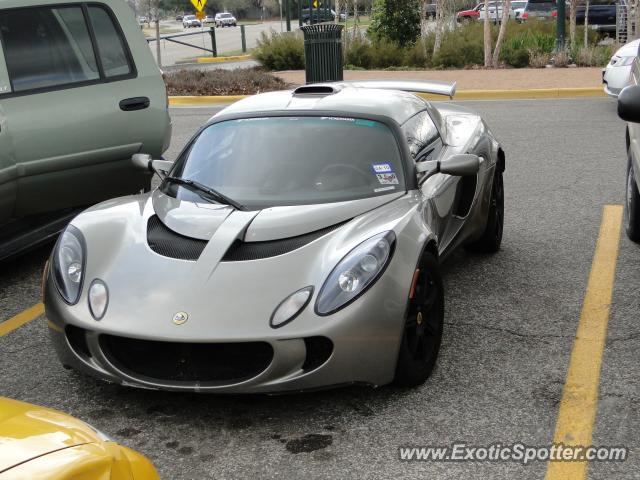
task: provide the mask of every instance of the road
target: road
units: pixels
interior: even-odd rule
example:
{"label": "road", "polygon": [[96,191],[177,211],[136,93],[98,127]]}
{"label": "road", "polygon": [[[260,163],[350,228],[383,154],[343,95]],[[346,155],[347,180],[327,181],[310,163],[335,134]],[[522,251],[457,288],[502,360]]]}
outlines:
{"label": "road", "polygon": [[[398,446],[446,445],[459,440],[473,445],[508,444],[548,445],[552,438],[605,204],[620,205],[624,200],[625,167],[624,124],[615,117],[615,102],[605,98],[561,100],[464,102],[481,113],[503,144],[507,155],[505,231],[502,250],[493,257],[457,252],[444,265],[447,323],[439,365],[425,385],[414,390],[353,388],[286,396],[205,396],[137,390],[107,385],[61,368],[48,342],[44,319],[36,320],[0,339],[0,395],[65,410],[149,456],[165,479],[262,478],[335,478],[542,479],[547,463],[478,462],[470,463],[403,462],[398,459]],[[639,367],[640,247],[622,235],[601,376],[599,402],[593,432],[594,445],[627,445],[633,451],[625,463],[591,462],[589,479],[638,479],[640,415]],[[48,249],[43,249],[0,267],[0,320],[7,319],[39,301],[40,274]],[[174,158],[190,136],[215,110],[203,109],[172,109],[174,136],[167,158]]]}
{"label": "road", "polygon": [[[164,40],[161,43],[161,58],[163,66],[171,66],[199,56],[212,56],[208,52],[191,47]],[[241,30],[239,26],[235,27],[215,28],[216,42],[218,54],[222,56],[231,52],[237,54],[241,52]],[[172,22],[161,22],[162,28],[174,28],[181,31],[178,33],[197,33],[196,35],[176,38],[177,40],[200,47],[211,49],[211,39],[208,26],[202,29],[187,29],[183,31],[181,22],[170,21]],[[247,50],[254,48],[263,33],[269,34],[273,31],[280,32],[281,28],[280,22],[270,22],[245,26]],[[151,42],[150,47],[155,59],[156,55],[156,42]],[[298,24],[292,21],[292,29],[298,29]],[[162,34],[165,36],[173,34]]]}

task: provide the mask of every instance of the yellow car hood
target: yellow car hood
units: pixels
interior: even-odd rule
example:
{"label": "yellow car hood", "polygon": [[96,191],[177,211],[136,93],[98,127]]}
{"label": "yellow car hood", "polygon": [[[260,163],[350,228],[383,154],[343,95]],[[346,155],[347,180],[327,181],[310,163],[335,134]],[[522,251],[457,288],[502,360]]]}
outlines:
{"label": "yellow car hood", "polygon": [[102,442],[100,436],[85,423],[60,412],[0,397],[0,477],[2,477],[2,472],[27,461],[55,451],[89,443]]}

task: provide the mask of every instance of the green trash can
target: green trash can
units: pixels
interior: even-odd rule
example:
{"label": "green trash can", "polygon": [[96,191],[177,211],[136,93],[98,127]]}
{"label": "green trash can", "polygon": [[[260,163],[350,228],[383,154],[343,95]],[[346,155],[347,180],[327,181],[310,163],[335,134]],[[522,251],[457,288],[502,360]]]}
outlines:
{"label": "green trash can", "polygon": [[342,35],[343,25],[328,24],[319,24],[300,27],[304,35],[306,84],[322,82],[339,81],[343,80]]}

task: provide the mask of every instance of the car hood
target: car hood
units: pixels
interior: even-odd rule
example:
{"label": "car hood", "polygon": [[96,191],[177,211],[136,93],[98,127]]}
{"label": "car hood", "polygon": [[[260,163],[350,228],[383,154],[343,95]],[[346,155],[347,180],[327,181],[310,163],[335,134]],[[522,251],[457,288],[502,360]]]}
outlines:
{"label": "car hood", "polygon": [[624,45],[615,52],[614,57],[618,56],[619,57],[637,56],[640,45],[640,39],[628,43]]}
{"label": "car hood", "polygon": [[[204,332],[215,332],[216,338],[232,341],[273,335],[268,316],[283,299],[303,287],[312,286],[316,295],[330,272],[348,252],[363,241],[381,232],[398,229],[400,222],[410,222],[419,203],[418,195],[412,191],[386,195],[373,199],[320,206],[279,207],[257,211],[229,210],[225,207],[196,210],[199,206],[185,202],[175,203],[158,192],[108,201],[91,208],[74,219],[72,223],[84,236],[87,251],[84,288],[76,305],[67,307],[65,315],[69,323],[114,335],[172,341],[201,341]],[[87,287],[98,277],[108,286],[110,303],[104,316],[98,323],[88,313]],[[166,240],[164,252],[150,238],[150,232],[159,225],[155,217],[161,220],[160,230]],[[196,255],[176,255],[176,246],[196,244]],[[171,320],[177,312],[188,312],[189,321],[177,327]],[[289,325],[283,335],[295,335],[295,331],[304,327],[303,321]],[[201,239],[195,242],[193,234],[198,234]],[[197,214],[190,222],[186,218]]]}
{"label": "car hood", "polygon": [[89,443],[101,442],[99,435],[85,423],[70,416],[57,411],[5,398],[0,397],[0,473],[17,465],[48,453]]}
{"label": "car hood", "polygon": [[[404,191],[394,194],[343,202],[312,205],[286,206],[273,207],[251,212],[245,212],[248,221],[243,240],[249,242],[266,241],[299,236],[335,225],[377,208],[403,195]],[[154,211],[162,223],[171,230],[181,235],[202,240],[210,240],[216,232],[229,218],[234,209],[225,205],[182,201],[156,190],[152,193],[151,200]]]}

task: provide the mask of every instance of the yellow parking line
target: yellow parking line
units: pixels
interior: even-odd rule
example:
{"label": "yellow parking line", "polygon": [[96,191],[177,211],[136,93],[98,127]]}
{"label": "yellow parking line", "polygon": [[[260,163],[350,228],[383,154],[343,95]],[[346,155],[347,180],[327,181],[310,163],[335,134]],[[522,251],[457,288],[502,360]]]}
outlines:
{"label": "yellow parking line", "polygon": [[[608,205],[604,207],[603,216],[585,296],[568,369],[558,416],[554,438],[554,443],[562,443],[566,445],[591,445],[593,426],[597,410],[599,380],[616,269],[623,212],[623,207],[619,205]],[[549,462],[545,480],[586,480],[588,461],[575,462]]]}
{"label": "yellow parking line", "polygon": [[42,303],[38,303],[30,308],[7,320],[0,323],[0,337],[4,336],[19,328],[25,324],[35,319],[44,313],[44,306]]}

